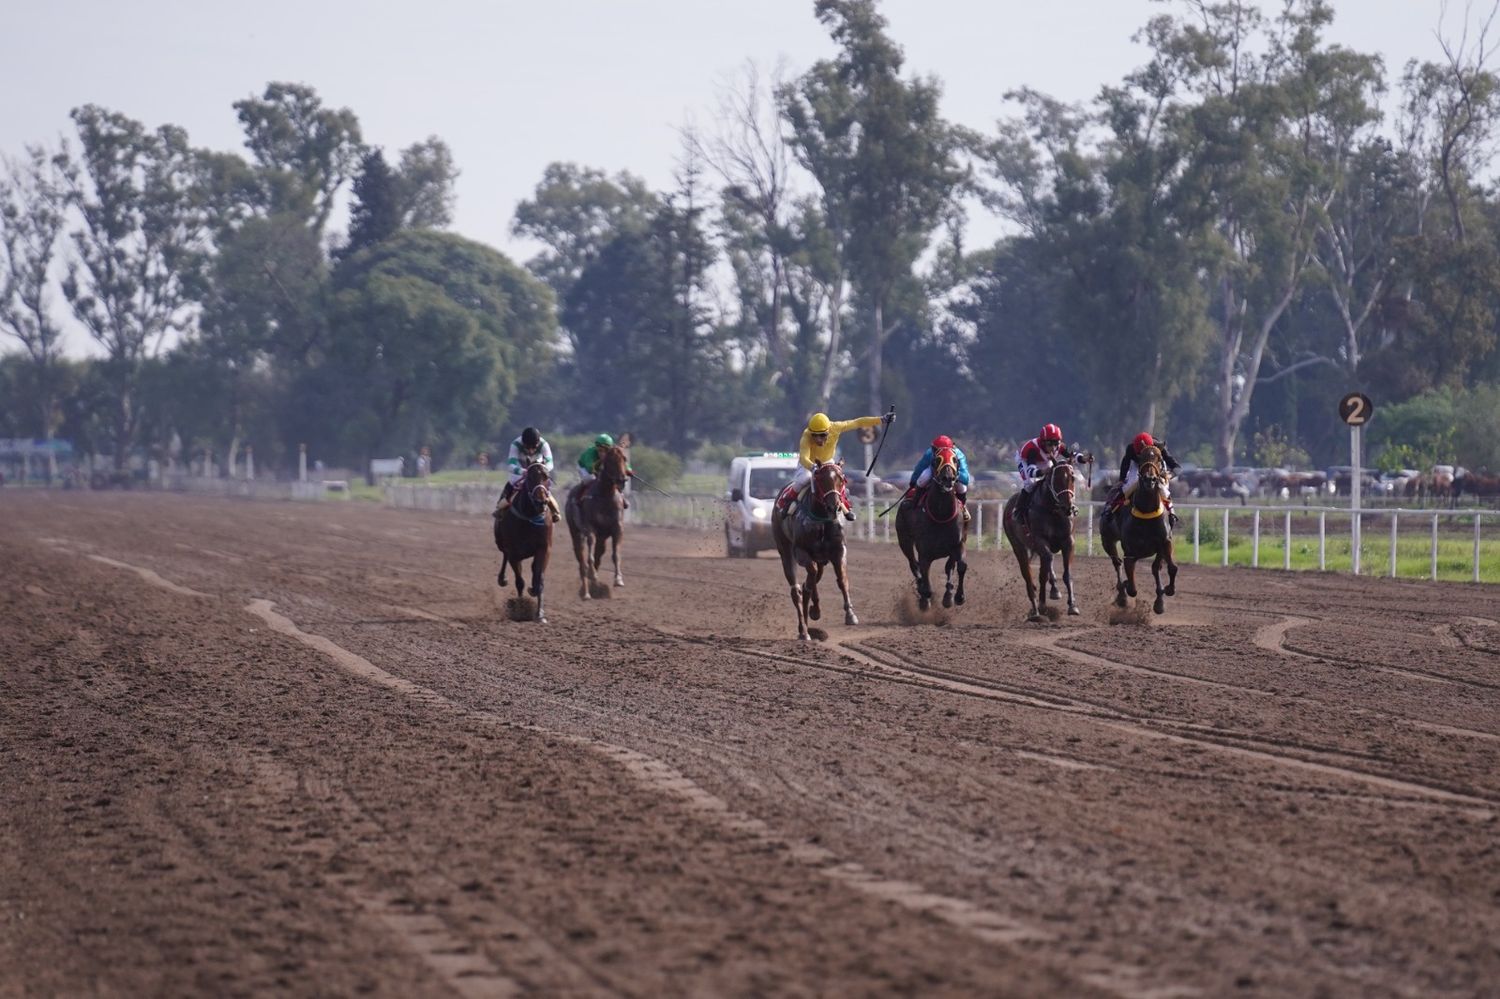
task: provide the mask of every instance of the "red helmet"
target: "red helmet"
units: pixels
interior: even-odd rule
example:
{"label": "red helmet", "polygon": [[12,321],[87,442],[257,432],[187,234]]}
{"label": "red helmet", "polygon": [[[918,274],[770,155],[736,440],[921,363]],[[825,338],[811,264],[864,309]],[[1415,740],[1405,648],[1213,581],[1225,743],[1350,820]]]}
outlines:
{"label": "red helmet", "polygon": [[1138,450],[1148,447],[1154,446],[1155,442],[1151,434],[1147,432],[1142,432],[1135,437],[1133,441],[1134,446]]}
{"label": "red helmet", "polygon": [[932,440],[931,445],[934,450],[947,448],[950,449],[954,447],[954,443],[951,438],[946,435],[939,435]]}
{"label": "red helmet", "polygon": [[1056,442],[1061,445],[1063,438],[1063,433],[1060,427],[1055,424],[1049,423],[1043,427],[1038,437],[1039,443]]}

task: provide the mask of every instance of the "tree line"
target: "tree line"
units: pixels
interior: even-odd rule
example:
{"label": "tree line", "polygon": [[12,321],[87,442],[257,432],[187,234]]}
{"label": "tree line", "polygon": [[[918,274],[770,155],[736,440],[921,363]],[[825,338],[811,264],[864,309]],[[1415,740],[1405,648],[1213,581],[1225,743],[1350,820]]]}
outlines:
{"label": "tree line", "polygon": [[[1341,450],[1334,400],[1356,388],[1378,401],[1372,432],[1392,461],[1500,466],[1500,436],[1472,432],[1495,419],[1500,202],[1486,181],[1500,110],[1490,19],[1440,30],[1437,58],[1401,69],[1327,40],[1335,9],[1325,0],[1292,0],[1271,16],[1247,0],[1184,0],[1140,29],[1146,63],[1080,106],[1025,88],[1010,94],[989,132],[945,120],[938,77],[911,73],[874,0],[815,0],[836,52],[795,77],[745,70],[702,128],[684,129],[672,185],[660,191],[628,172],[554,162],[514,213],[512,232],[542,248],[525,266],[450,230],[457,164],[436,136],[390,155],[365,141],[354,111],[327,107],[309,85],[279,83],[234,104],[245,151],[201,150],[176,125],[153,128],[98,105],[74,109],[70,140],[8,160],[0,195],[0,327],[17,349],[0,358],[0,436],[67,437],[125,467],[133,455],[172,456],[209,449],[230,462],[249,443],[262,464],[288,466],[301,442],[338,465],[430,447],[440,466],[502,449],[524,422],[559,432],[621,431],[680,456],[720,456],[729,447],[789,448],[810,411],[847,415],[898,406],[892,454],[946,431],[993,465],[1044,422],[1058,422],[1083,445],[1112,449],[1147,428],[1202,464],[1335,462]],[[65,316],[99,344],[99,358],[71,361],[59,349]],[[1006,234],[991,246],[969,246],[970,225],[979,214],[1004,219]],[[347,229],[330,230],[342,197],[351,205]]]}

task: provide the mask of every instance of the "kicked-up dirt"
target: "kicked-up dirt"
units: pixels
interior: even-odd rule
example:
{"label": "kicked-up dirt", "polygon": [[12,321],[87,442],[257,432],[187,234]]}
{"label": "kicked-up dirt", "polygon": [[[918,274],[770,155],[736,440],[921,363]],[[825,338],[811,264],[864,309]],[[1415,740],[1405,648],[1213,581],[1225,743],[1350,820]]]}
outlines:
{"label": "kicked-up dirt", "polygon": [[1082,616],[1027,625],[1023,588],[1008,552],[971,553],[966,606],[918,614],[905,564],[894,545],[850,546],[856,626],[845,627],[830,573],[822,589],[822,640],[803,644],[777,559],[726,560],[714,534],[629,528],[613,598],[584,602],[564,531],[546,579],[547,625],[512,619],[485,518],[399,512],[356,504],[263,504],[173,496],[3,491],[0,512],[0,995],[531,995],[1464,996],[1496,993],[1500,976],[1500,605],[1494,587],[1185,566],[1165,616],[1112,612],[1113,570],[1098,558],[1075,567]]}

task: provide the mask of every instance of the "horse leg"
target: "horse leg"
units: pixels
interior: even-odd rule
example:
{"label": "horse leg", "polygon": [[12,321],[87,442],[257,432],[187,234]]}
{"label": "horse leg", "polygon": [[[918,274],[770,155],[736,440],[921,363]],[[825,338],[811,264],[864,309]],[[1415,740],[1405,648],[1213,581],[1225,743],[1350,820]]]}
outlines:
{"label": "horse leg", "polygon": [[1124,560],[1125,579],[1125,591],[1128,596],[1132,598],[1137,597],[1137,589],[1135,581],[1135,570],[1137,558],[1126,556]]}
{"label": "horse leg", "polygon": [[809,640],[803,601],[803,588],[799,585],[796,575],[796,566],[790,553],[782,550],[780,554],[785,577],[789,586],[789,592],[798,620],[798,639],[802,641]]}
{"label": "horse leg", "polygon": [[945,575],[945,590],[942,600],[942,605],[945,609],[953,607],[953,599],[954,583],[953,576],[957,561],[957,555],[950,555],[946,561],[944,569]]}
{"label": "horse leg", "polygon": [[1060,594],[1054,569],[1049,558],[1046,576],[1049,588],[1049,598],[1055,601],[1060,599]]}
{"label": "horse leg", "polygon": [[1175,583],[1178,567],[1174,559],[1174,543],[1170,538],[1166,546],[1165,555],[1168,572],[1168,582],[1163,592],[1168,597],[1175,596]]}
{"label": "horse leg", "polygon": [[1037,588],[1033,581],[1030,551],[1022,544],[1017,543],[1012,538],[1012,549],[1017,561],[1026,586],[1030,608],[1027,618],[1028,622],[1040,620],[1040,615],[1037,604]]}
{"label": "horse leg", "polygon": [[579,533],[573,535],[572,540],[576,559],[578,564],[580,580],[579,591],[580,598],[584,600],[591,600],[590,585],[593,573],[587,550],[590,539],[587,535]]}
{"label": "horse leg", "polygon": [[619,549],[621,537],[618,530],[610,537],[610,544],[612,561],[614,570],[614,587],[623,587],[625,583],[620,568],[620,562]]}
{"label": "horse leg", "polygon": [[808,619],[814,621],[819,620],[821,616],[820,601],[817,586],[823,571],[823,566],[814,559],[809,562],[807,573],[807,579],[804,589],[804,602]]}
{"label": "horse leg", "polygon": [[1164,599],[1164,589],[1161,579],[1161,569],[1165,557],[1159,552],[1152,562],[1152,569],[1156,590],[1156,594],[1153,606],[1153,612],[1159,615],[1163,613],[1165,608]]}
{"label": "horse leg", "polygon": [[[859,622],[853,608],[849,590],[845,553],[841,552],[832,563],[837,584],[841,592],[846,625],[857,625]],[[928,591],[930,597],[930,585]]]}
{"label": "horse leg", "polygon": [[957,588],[954,599],[956,605],[961,606],[964,604],[966,599],[964,585],[964,581],[967,569],[967,563],[961,552],[958,558],[957,567],[958,579]]}
{"label": "horse leg", "polygon": [[1067,597],[1067,613],[1071,616],[1078,616],[1080,612],[1075,601],[1074,591],[1071,579],[1071,560],[1073,553],[1073,545],[1070,538],[1063,548],[1062,552],[1064,572],[1063,579]]}
{"label": "horse leg", "polygon": [[591,558],[592,567],[594,571],[593,575],[597,579],[597,571],[601,564],[602,560],[608,541],[608,536],[603,534],[599,534],[595,536],[593,550]]}
{"label": "horse leg", "polygon": [[1116,592],[1115,605],[1123,608],[1126,604],[1124,581],[1121,573],[1122,563],[1118,550],[1119,539],[1108,526],[1111,522],[1108,513],[1101,520],[1101,527],[1100,534],[1102,547],[1110,559],[1116,575]]}
{"label": "horse leg", "polygon": [[924,557],[919,560],[919,566],[917,582],[917,588],[919,600],[919,610],[925,612],[930,608],[933,596],[933,592],[930,580],[930,572],[932,561]]}
{"label": "horse leg", "polygon": [[1039,618],[1045,614],[1048,597],[1048,589],[1046,584],[1051,583],[1051,599],[1058,599],[1053,568],[1053,554],[1049,551],[1043,550],[1039,555],[1038,583],[1037,592],[1037,609]]}
{"label": "horse leg", "polygon": [[547,553],[544,549],[534,554],[532,560],[532,565],[530,594],[535,598],[537,603],[535,616],[534,620],[538,623],[546,623],[543,602],[543,576],[547,561]]}

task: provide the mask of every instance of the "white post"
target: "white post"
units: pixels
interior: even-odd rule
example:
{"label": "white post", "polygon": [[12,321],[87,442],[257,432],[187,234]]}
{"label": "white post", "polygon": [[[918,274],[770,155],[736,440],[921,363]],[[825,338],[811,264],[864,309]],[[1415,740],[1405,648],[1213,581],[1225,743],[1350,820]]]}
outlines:
{"label": "white post", "polygon": [[983,502],[976,504],[976,533],[978,541],[977,547],[978,551],[983,549],[984,527],[984,505]]}
{"label": "white post", "polygon": [[253,452],[253,446],[247,445],[245,449],[246,473],[246,479],[252,482],[255,478],[255,470]]}
{"label": "white post", "polygon": [[1391,518],[1390,549],[1389,560],[1389,576],[1393,578],[1397,575],[1397,553],[1398,531],[1398,512],[1392,511]]}
{"label": "white post", "polygon": [[1087,529],[1085,555],[1092,555],[1092,548],[1094,537],[1094,511],[1091,501],[1087,508]]}
{"label": "white post", "polygon": [[1431,533],[1430,572],[1430,578],[1435,581],[1438,577],[1439,522],[1439,515],[1435,512],[1432,516]]}
{"label": "white post", "polygon": [[1351,427],[1351,504],[1352,518],[1351,529],[1352,551],[1352,574],[1359,575],[1361,567],[1361,537],[1362,527],[1360,514],[1361,508],[1362,478],[1361,427],[1357,425]]}
{"label": "white post", "polygon": [[1004,501],[997,500],[995,503],[995,546],[996,550],[1003,550],[1006,546],[1006,540],[1003,525],[1004,521],[1003,516]]}
{"label": "white post", "polygon": [[1475,583],[1480,581],[1481,530],[1481,515],[1477,510],[1474,515],[1473,567],[1472,578]]}
{"label": "white post", "polygon": [[302,442],[299,446],[298,473],[298,481],[303,483],[307,482],[307,445]]}
{"label": "white post", "polygon": [[1320,571],[1326,571],[1326,543],[1327,539],[1326,530],[1326,510],[1319,510],[1319,526],[1318,530],[1319,538],[1319,567]]}
{"label": "white post", "polygon": [[1226,505],[1223,509],[1222,524],[1222,557],[1221,566],[1228,566],[1229,562],[1229,509]]}
{"label": "white post", "polygon": [[1283,567],[1286,570],[1290,570],[1291,566],[1290,547],[1291,543],[1291,524],[1292,516],[1290,510],[1285,513],[1284,527],[1283,550],[1284,550]]}
{"label": "white post", "polygon": [[1201,508],[1194,506],[1193,513],[1193,563],[1197,565],[1200,561],[1200,532]]}
{"label": "white post", "polygon": [[1253,515],[1252,540],[1252,567],[1258,568],[1258,563],[1260,540],[1260,528],[1261,512],[1259,508],[1255,508]]}

